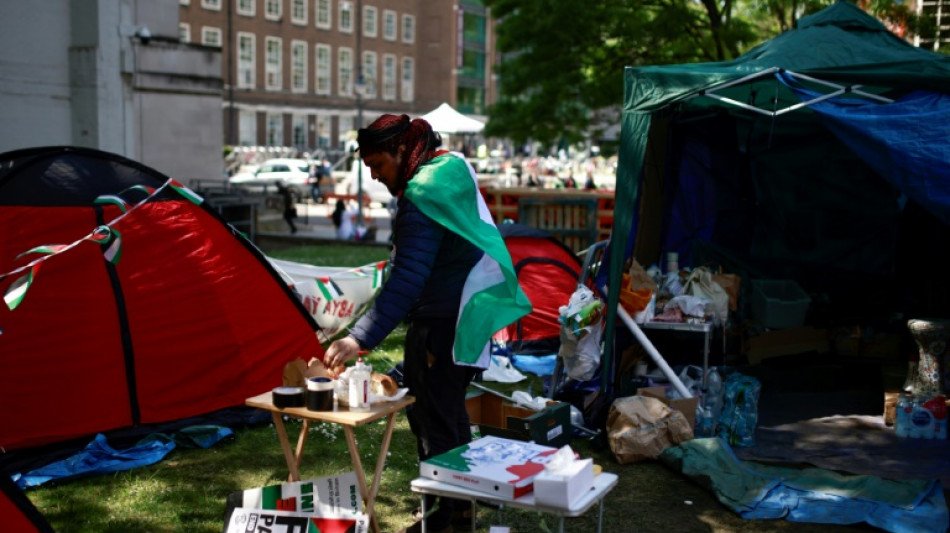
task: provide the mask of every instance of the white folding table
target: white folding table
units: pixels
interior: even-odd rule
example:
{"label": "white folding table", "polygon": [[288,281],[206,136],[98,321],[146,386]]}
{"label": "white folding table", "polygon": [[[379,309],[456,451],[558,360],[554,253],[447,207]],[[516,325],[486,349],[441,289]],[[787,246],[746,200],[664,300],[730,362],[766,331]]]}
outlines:
{"label": "white folding table", "polygon": [[[472,502],[474,510],[476,500],[498,505],[500,513],[506,507],[518,508],[542,512],[557,516],[559,520],[559,533],[564,533],[564,517],[576,517],[582,515],[596,503],[599,503],[599,511],[597,532],[602,533],[604,506],[604,498],[617,484],[618,476],[612,473],[602,472],[594,478],[594,485],[583,495],[566,508],[537,504],[533,493],[514,499],[502,498],[496,495],[477,491],[464,487],[420,477],[413,480],[410,485],[412,491],[422,495],[422,515],[426,516],[425,495],[443,496]],[[475,530],[475,513],[472,513],[472,530]],[[423,522],[422,533],[426,533],[425,522]]]}

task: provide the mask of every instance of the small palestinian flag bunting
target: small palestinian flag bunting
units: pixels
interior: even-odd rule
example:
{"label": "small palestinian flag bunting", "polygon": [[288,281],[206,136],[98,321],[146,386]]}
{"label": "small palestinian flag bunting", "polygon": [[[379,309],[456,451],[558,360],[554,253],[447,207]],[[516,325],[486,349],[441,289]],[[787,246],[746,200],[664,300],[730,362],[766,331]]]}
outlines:
{"label": "small palestinian flag bunting", "polygon": [[384,275],[388,261],[380,261],[375,264],[375,270],[373,284],[373,288],[377,288],[381,286],[383,282]]}
{"label": "small palestinian flag bunting", "polygon": [[44,245],[35,247],[22,253],[17,256],[17,258],[21,257],[30,253],[38,253],[51,255],[56,254],[62,251],[68,247],[65,245],[58,244],[56,245]]}
{"label": "small palestinian flag bunting", "polygon": [[318,288],[324,297],[329,302],[339,297],[343,294],[338,285],[333,280],[328,277],[324,278],[316,278],[315,280]]}
{"label": "small palestinian flag bunting", "polygon": [[185,198],[195,204],[200,205],[204,200],[202,197],[176,180],[172,179],[169,182],[169,186]]}
{"label": "small palestinian flag bunting", "polygon": [[129,210],[129,204],[125,200],[120,197],[116,195],[102,195],[94,199],[94,204],[107,205],[116,205],[124,213]]}
{"label": "small palestinian flag bunting", "polygon": [[35,274],[42,263],[37,263],[24,275],[14,281],[7,289],[4,294],[4,300],[6,304],[11,311],[15,309],[23,300],[27,291],[31,285]]}
{"label": "small palestinian flag bunting", "polygon": [[140,185],[135,185],[127,188],[124,192],[132,190],[137,190],[145,192],[149,196],[153,195],[157,189],[149,186],[138,184]]}
{"label": "small palestinian flag bunting", "polygon": [[104,245],[109,244],[103,252],[103,254],[106,260],[117,265],[121,257],[121,235],[119,231],[108,226],[103,225],[97,228],[87,240]]}

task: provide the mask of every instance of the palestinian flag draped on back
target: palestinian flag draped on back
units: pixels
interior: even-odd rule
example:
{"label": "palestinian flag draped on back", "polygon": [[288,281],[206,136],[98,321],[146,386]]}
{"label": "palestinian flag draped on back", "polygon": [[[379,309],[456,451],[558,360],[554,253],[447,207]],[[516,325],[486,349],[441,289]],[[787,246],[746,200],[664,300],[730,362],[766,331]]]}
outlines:
{"label": "palestinian flag draped on back", "polygon": [[461,157],[443,153],[421,167],[407,185],[405,196],[425,214],[453,232],[461,236],[486,253],[470,272],[463,289],[453,354],[456,364],[487,368],[489,361],[489,344],[492,334],[531,312],[531,303],[519,286],[509,253],[477,188],[477,181],[474,171]]}

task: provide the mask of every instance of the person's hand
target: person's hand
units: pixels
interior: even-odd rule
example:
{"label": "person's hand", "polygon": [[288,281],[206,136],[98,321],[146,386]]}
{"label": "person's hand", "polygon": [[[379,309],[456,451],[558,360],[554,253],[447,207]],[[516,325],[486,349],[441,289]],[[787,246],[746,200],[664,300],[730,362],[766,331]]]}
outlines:
{"label": "person's hand", "polygon": [[326,351],[323,361],[325,366],[329,369],[334,369],[357,357],[361,349],[357,341],[353,337],[347,336],[333,342]]}

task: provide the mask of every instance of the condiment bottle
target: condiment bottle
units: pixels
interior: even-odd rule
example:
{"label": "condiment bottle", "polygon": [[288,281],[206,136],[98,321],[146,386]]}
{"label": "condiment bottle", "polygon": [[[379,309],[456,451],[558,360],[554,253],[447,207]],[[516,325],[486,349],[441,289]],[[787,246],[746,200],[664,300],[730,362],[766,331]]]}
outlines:
{"label": "condiment bottle", "polygon": [[363,363],[362,356],[359,356],[356,363],[349,373],[348,392],[348,402],[351,411],[368,411],[370,408],[370,389],[372,366],[367,364]]}

